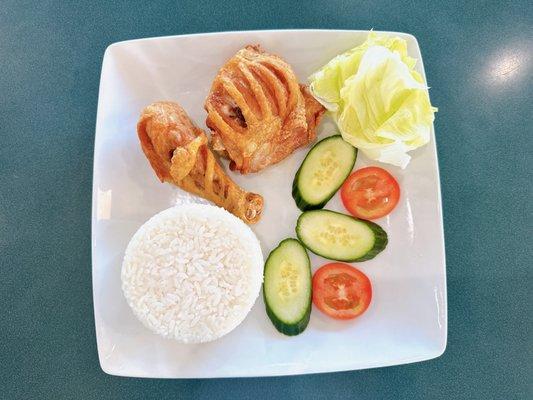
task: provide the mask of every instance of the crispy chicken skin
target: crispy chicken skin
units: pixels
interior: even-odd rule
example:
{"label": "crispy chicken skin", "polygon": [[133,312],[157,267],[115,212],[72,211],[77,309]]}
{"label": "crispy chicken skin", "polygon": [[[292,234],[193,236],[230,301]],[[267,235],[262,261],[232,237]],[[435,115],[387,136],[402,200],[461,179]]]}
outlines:
{"label": "crispy chicken skin", "polygon": [[195,126],[181,106],[172,102],[157,102],[150,105],[143,110],[137,125],[137,130],[143,151],[159,179],[163,182],[169,182],[189,192],[207,199],[229,211],[247,223],[255,223],[260,219],[263,207],[263,198],[258,194],[246,192],[229,178],[218,163],[211,151],[207,146],[207,136],[202,130]]}
{"label": "crispy chicken skin", "polygon": [[305,86],[299,84],[291,67],[280,57],[265,52],[259,45],[244,47],[222,66],[215,79],[205,103],[205,108],[208,114],[206,123],[212,132],[212,148],[231,160],[230,168],[245,174],[259,171],[284,159],[298,148],[312,142],[316,136],[316,128],[325,109],[310,94]]}

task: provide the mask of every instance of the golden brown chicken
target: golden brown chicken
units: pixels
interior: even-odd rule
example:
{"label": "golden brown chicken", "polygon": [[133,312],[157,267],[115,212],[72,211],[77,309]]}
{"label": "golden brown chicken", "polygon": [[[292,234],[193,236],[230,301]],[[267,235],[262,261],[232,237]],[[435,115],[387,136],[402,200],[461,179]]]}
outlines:
{"label": "golden brown chicken", "polygon": [[218,163],[213,154],[207,146],[207,136],[202,130],[196,127],[179,104],[171,102],[156,102],[144,109],[137,124],[137,129],[142,148],[156,174],[161,181],[172,183],[187,191],[207,199],[224,208],[248,223],[255,223],[260,219],[263,206],[263,198],[258,194],[246,192],[229,178]]}
{"label": "golden brown chicken", "polygon": [[325,109],[310,94],[305,86],[300,86],[290,65],[278,56],[264,52],[261,46],[247,46],[236,53],[219,71],[213,83],[205,104],[208,115],[206,123],[212,132],[212,148],[231,160],[230,168],[244,174],[258,171],[285,158],[298,148],[314,140],[316,136],[316,128]]}

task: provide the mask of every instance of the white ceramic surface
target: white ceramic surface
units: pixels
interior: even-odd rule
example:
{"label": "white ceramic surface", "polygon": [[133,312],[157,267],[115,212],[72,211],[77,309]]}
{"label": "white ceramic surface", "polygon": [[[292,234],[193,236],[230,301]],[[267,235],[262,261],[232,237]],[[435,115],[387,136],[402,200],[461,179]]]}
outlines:
{"label": "white ceramic surface", "polygon": [[[218,341],[199,345],[184,345],[154,335],[136,319],[127,304],[120,287],[120,271],[123,254],[129,240],[139,226],[154,214],[178,202],[196,200],[171,185],[160,183],[142,153],[136,133],[136,122],[141,109],[153,101],[172,100],[179,102],[199,126],[205,127],[204,100],[218,68],[242,46],[259,42],[264,48],[285,58],[293,67],[301,81],[337,54],[362,43],[367,36],[367,31],[292,30],[233,32],[167,37],[129,41],[113,44],[106,50],[102,67],[95,142],[92,233],[93,289],[96,331],[100,364],[105,372],[115,375],[143,377],[223,377],[285,375],[359,369],[421,361],[439,356],[445,350],[447,331],[446,274],[440,189],[434,133],[430,144],[411,153],[413,157],[406,170],[385,166],[399,181],[402,192],[400,203],[391,215],[377,221],[389,234],[389,246],[374,259],[356,265],[372,279],[373,300],[367,312],[355,321],[343,322],[332,320],[314,309],[307,330],[297,337],[285,337],[276,331],[266,315],[261,297],[244,322],[236,329]],[[232,177],[245,188],[262,194],[265,199],[264,215],[260,223],[252,227],[260,240],[265,256],[285,237],[295,236],[294,227],[299,212],[291,196],[292,178],[308,149],[301,149],[285,160],[257,174],[242,176],[231,173]],[[412,35],[398,34],[408,41],[410,55],[418,59],[418,71],[424,74],[418,43]],[[334,124],[327,117],[318,130],[321,138],[335,132]],[[343,211],[338,194],[328,204],[325,208]],[[355,169],[371,164],[360,152]],[[325,263],[324,259],[311,255],[313,270]]]}

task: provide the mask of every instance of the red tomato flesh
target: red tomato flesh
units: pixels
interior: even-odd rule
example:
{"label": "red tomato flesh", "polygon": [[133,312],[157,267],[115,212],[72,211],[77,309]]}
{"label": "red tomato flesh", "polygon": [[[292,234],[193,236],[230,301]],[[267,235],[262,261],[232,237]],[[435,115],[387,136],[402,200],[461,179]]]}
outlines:
{"label": "red tomato flesh", "polygon": [[364,273],[349,265],[342,263],[329,263],[319,268],[315,273],[313,277],[312,287],[313,291],[313,302],[317,308],[327,315],[336,319],[352,319],[357,317],[366,311],[370,303],[372,296],[372,289],[370,281]]}
{"label": "red tomato flesh", "polygon": [[394,177],[385,170],[378,167],[366,167],[353,172],[344,183],[341,189],[341,199],[346,209],[353,215],[358,218],[369,220],[380,218],[390,213],[396,206],[399,200],[400,194],[400,189],[398,184]]}

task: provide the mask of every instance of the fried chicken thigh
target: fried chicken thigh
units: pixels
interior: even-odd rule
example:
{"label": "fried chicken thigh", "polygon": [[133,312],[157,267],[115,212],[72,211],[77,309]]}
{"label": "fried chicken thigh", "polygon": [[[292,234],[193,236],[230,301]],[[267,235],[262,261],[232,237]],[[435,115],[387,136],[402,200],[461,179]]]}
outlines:
{"label": "fried chicken thigh", "polygon": [[260,46],[246,46],[234,55],[218,72],[205,103],[205,108],[208,113],[206,123],[212,132],[212,148],[231,160],[230,168],[245,174],[259,171],[284,159],[298,148],[312,142],[316,136],[316,128],[325,109],[310,94],[305,86],[300,86],[291,67],[280,57],[264,52]]}
{"label": "fried chicken thigh", "polygon": [[137,129],[142,148],[152,167],[160,180],[174,184],[187,191],[207,199],[224,208],[248,223],[255,223],[260,219],[263,206],[263,198],[258,194],[246,192],[229,178],[218,163],[211,151],[207,146],[207,136],[202,130],[196,127],[179,104],[171,102],[156,102],[145,108],[142,113],[137,125]]}

